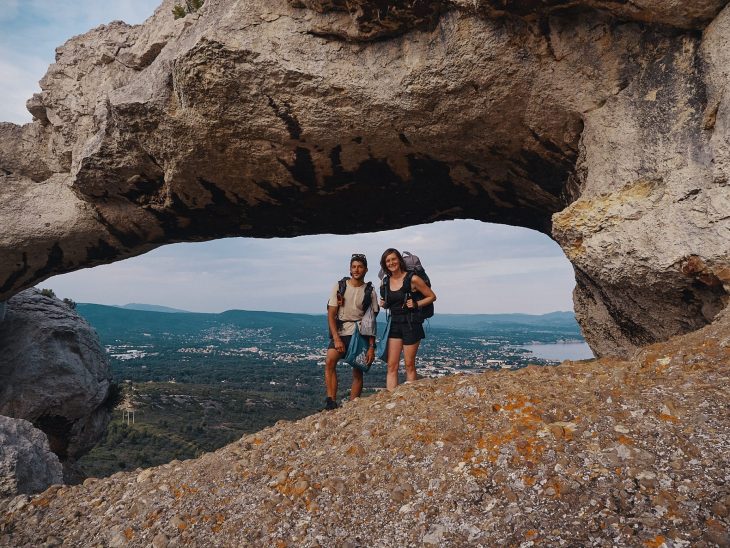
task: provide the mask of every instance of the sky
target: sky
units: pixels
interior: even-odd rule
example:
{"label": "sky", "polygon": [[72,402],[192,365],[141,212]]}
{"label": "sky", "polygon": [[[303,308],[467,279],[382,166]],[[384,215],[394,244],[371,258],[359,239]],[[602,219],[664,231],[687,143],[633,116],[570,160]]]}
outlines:
{"label": "sky", "polygon": [[[421,225],[398,230],[356,235],[321,235],[282,239],[227,238],[210,242],[172,244],[130,259],[50,278],[37,286],[53,289],[59,297],[102,304],[150,303],[199,312],[219,312],[231,309],[324,313],[328,294],[336,280],[347,274],[350,255],[358,251],[367,254],[370,268],[367,279],[377,280],[381,252],[390,246],[419,255],[437,293],[436,313],[520,313],[540,314],[558,310],[572,310],[573,269],[558,245],[545,235],[528,229],[464,220]],[[159,4],[159,0],[77,0],[69,3],[56,0],[0,0],[0,120],[22,124],[32,121],[24,102],[39,90],[38,83],[54,58],[54,49],[72,36],[117,19],[132,24],[142,23]]]}

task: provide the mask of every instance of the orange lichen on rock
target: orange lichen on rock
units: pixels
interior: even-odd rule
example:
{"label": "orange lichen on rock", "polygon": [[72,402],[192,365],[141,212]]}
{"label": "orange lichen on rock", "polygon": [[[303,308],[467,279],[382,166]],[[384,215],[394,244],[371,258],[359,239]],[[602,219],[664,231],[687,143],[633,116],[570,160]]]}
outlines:
{"label": "orange lichen on rock", "polygon": [[659,548],[666,543],[666,539],[663,535],[659,535],[651,539],[644,541],[644,545],[648,548]]}
{"label": "orange lichen on rock", "polygon": [[505,430],[496,430],[480,438],[477,442],[477,447],[488,451],[488,460],[493,463],[497,461],[501,447],[507,444],[512,444],[515,450],[510,461],[516,465],[523,461],[536,464],[544,451],[545,447],[538,439],[535,434],[544,424],[540,410],[536,405],[540,400],[522,395],[511,395],[504,405],[495,404],[492,408],[498,407],[500,412],[504,412],[510,421],[510,426]]}
{"label": "orange lichen on rock", "polygon": [[[482,479],[486,478],[490,476],[490,472],[483,468],[479,467],[473,467],[468,471],[472,476],[478,479]],[[433,492],[429,491],[430,495],[428,496],[433,496]]]}
{"label": "orange lichen on rock", "polygon": [[32,501],[31,504],[36,507],[43,508],[48,507],[51,501],[51,497],[47,496],[44,496],[37,498]]}

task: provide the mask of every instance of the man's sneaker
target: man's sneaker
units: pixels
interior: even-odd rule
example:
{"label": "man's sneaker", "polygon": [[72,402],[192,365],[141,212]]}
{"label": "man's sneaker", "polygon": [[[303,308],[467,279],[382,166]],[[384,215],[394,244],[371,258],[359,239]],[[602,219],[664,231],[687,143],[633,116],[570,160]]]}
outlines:
{"label": "man's sneaker", "polygon": [[335,400],[329,397],[326,398],[325,406],[325,410],[333,410],[337,408],[338,406]]}

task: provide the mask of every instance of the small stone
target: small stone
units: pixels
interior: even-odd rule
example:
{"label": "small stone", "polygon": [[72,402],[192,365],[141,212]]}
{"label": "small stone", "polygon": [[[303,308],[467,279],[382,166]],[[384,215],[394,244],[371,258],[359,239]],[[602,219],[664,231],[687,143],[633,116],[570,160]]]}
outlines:
{"label": "small stone", "polygon": [[164,533],[159,533],[153,538],[152,543],[153,548],[167,548],[169,541],[168,537]]}
{"label": "small stone", "polygon": [[30,498],[24,494],[22,494],[15,497],[10,504],[8,508],[9,511],[12,512],[21,510],[27,506],[30,502]]}
{"label": "small stone", "polygon": [[177,530],[183,529],[187,526],[186,525],[185,521],[179,516],[175,516],[170,520],[169,525],[172,527]]}
{"label": "small stone", "polygon": [[713,504],[711,508],[713,513],[718,516],[723,518],[727,517],[729,513],[727,507],[723,503],[718,501]]}
{"label": "small stone", "polygon": [[284,483],[288,476],[288,470],[281,470],[268,484],[269,487],[275,487]]}
{"label": "small stone", "polygon": [[624,460],[631,458],[632,454],[631,450],[623,444],[619,444],[616,448],[616,452],[619,457],[620,458]]}
{"label": "small stone", "polygon": [[111,548],[122,548],[128,545],[128,539],[124,533],[124,529],[120,526],[118,526],[111,529],[109,536],[108,546]]}
{"label": "small stone", "polygon": [[292,492],[293,494],[298,496],[304,493],[309,487],[309,482],[304,479],[300,479],[293,485]]}
{"label": "small stone", "polygon": [[137,476],[136,481],[137,483],[141,483],[146,481],[150,479],[151,478],[153,474],[153,470],[151,469],[148,469],[144,470]]}
{"label": "small stone", "polygon": [[729,534],[726,526],[722,523],[716,520],[711,519],[707,521],[707,530],[704,535],[704,539],[709,542],[717,545],[723,547],[730,545],[730,534]]}
{"label": "small stone", "polygon": [[422,539],[422,543],[426,545],[430,545],[439,546],[442,544],[443,535],[446,529],[443,525],[437,525],[432,527],[429,533],[425,535]]}

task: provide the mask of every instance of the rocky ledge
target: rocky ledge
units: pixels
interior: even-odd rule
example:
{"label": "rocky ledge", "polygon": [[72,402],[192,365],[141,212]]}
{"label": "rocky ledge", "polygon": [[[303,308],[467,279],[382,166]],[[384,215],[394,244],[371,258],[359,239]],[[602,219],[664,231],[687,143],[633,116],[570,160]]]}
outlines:
{"label": "rocky ledge", "polygon": [[645,348],[628,362],[607,358],[517,371],[424,380],[348,404],[336,411],[319,413],[294,423],[282,422],[202,458],[114,476],[73,487],[54,486],[36,497],[20,496],[0,503],[0,544],[13,546],[70,545],[139,546],[215,545],[316,546],[498,546],[502,545],[599,546],[725,546],[729,545],[730,395],[730,315],[726,314],[700,331]]}

